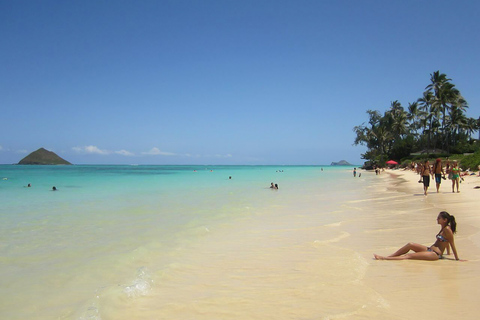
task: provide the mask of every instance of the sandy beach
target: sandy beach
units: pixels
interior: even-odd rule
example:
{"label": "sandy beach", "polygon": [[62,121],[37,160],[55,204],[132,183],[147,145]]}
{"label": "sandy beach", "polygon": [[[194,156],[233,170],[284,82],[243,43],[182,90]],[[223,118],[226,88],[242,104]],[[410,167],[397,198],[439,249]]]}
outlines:
{"label": "sandy beach", "polygon": [[[279,174],[275,168],[261,167],[217,168],[194,173],[188,167],[175,174],[152,175],[172,168],[100,167],[107,173],[100,177],[97,166],[42,173],[34,168],[14,168],[3,187],[13,201],[5,204],[14,215],[3,216],[1,250],[2,285],[0,289],[0,316],[6,319],[198,319],[260,319],[323,319],[477,319],[480,308],[478,304],[480,245],[480,220],[477,209],[480,177],[465,176],[458,193],[451,193],[451,181],[443,180],[438,195],[432,187],[426,197],[416,174],[410,171],[388,170],[379,175],[365,171],[353,178],[352,168],[284,167]],[[409,241],[431,246],[440,228],[435,219],[442,209],[454,215],[457,221],[456,247],[460,258],[468,261],[454,261],[452,255],[438,261],[376,261],[372,254],[389,255]],[[18,176],[39,174],[32,188],[15,187]],[[60,191],[55,193],[47,190],[53,184],[47,179],[54,179]],[[280,183],[280,190],[269,189],[270,180]],[[145,186],[133,192],[120,186]],[[90,190],[94,177],[98,185],[97,190]]]}
{"label": "sandy beach", "polygon": [[387,205],[394,214],[384,216],[382,220],[371,223],[392,226],[388,231],[376,232],[374,228],[367,232],[376,240],[371,242],[371,251],[383,255],[389,255],[407,242],[415,242],[427,245],[432,244],[439,229],[435,220],[437,213],[444,210],[455,216],[458,224],[455,240],[460,259],[469,260],[465,262],[454,261],[453,254],[437,262],[415,261],[371,261],[369,270],[365,279],[388,303],[387,314],[379,317],[385,319],[449,319],[453,317],[464,319],[477,319],[480,308],[478,304],[478,296],[480,285],[479,267],[480,249],[480,218],[478,209],[480,190],[473,187],[480,185],[478,173],[474,176],[465,176],[460,186],[460,193],[452,193],[451,180],[442,180],[440,192],[436,193],[434,184],[430,186],[428,196],[423,196],[423,185],[418,182],[420,176],[410,171],[388,170],[380,176],[388,190],[395,190],[398,194],[398,198],[394,199]]}
{"label": "sandy beach", "polygon": [[[352,180],[352,184],[364,184],[353,192],[345,187],[349,200],[331,199],[336,208],[328,207],[328,199],[299,199],[278,207],[276,213],[264,214],[236,222],[235,226],[206,236],[203,240],[183,247],[175,257],[176,263],[155,273],[154,277],[157,284],[146,296],[136,300],[134,305],[125,305],[123,299],[111,310],[116,310],[109,318],[125,319],[134,314],[139,318],[164,319],[441,319],[477,319],[480,308],[478,303],[480,244],[480,219],[477,215],[478,190],[472,188],[480,181],[478,177],[466,177],[461,186],[461,193],[452,194],[450,185],[444,182],[438,194],[423,195],[423,187],[418,182],[418,177],[412,172],[392,170],[377,176],[370,172],[363,172],[363,177]],[[469,260],[465,262],[454,261],[451,255],[440,261],[378,261],[373,259],[373,253],[388,255],[407,242],[417,242],[431,246],[440,227],[436,223],[437,212],[445,210],[456,216],[458,224],[456,243],[460,258]]]}

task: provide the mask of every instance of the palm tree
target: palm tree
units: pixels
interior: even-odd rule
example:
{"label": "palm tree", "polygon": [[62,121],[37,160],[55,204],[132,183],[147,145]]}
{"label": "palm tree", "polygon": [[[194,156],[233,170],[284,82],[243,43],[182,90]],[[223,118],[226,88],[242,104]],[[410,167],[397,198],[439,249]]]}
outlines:
{"label": "palm tree", "polygon": [[447,120],[448,131],[451,133],[452,145],[455,146],[457,140],[457,136],[462,133],[466,127],[467,123],[467,119],[461,110],[455,105],[453,105],[451,109],[448,117]]}
{"label": "palm tree", "polygon": [[374,156],[380,156],[382,159],[388,156],[393,144],[394,140],[389,124],[390,118],[386,115],[382,117],[378,111],[368,110],[369,118],[369,122],[368,127],[364,124],[353,128],[357,135],[353,145],[359,145],[357,144],[366,145],[369,149],[369,155]]}
{"label": "palm tree", "polygon": [[393,136],[397,139],[402,138],[407,132],[407,113],[406,113],[398,100],[391,102],[391,106],[390,110],[386,112],[384,121],[387,121],[386,125],[390,126]]}
{"label": "palm tree", "polygon": [[442,114],[442,120],[441,131],[443,134],[442,144],[442,148],[449,149],[450,132],[446,129],[447,114],[449,114],[451,109],[453,105],[457,104],[460,99],[464,101],[463,98],[461,98],[459,90],[455,88],[455,85],[450,82],[451,80],[445,74],[441,74],[438,70],[431,75],[431,84],[426,87],[426,89],[433,92],[434,98],[432,105],[436,110]]}
{"label": "palm tree", "polygon": [[440,147],[449,151],[450,145],[455,146],[460,141],[464,144],[475,131],[480,131],[480,119],[467,118],[465,112],[468,106],[465,100],[461,95],[459,91],[447,76],[439,71],[436,71],[430,75],[430,84],[426,87],[422,97],[415,102],[409,103],[408,110],[404,109],[398,100],[391,102],[391,106],[383,115],[377,111],[368,110],[369,117],[368,124],[363,124],[354,128],[357,135],[354,144],[366,144],[369,150],[363,156],[367,159],[371,160],[383,158],[392,154],[401,155],[408,153],[414,145],[430,150],[434,148]]}
{"label": "palm tree", "polygon": [[467,139],[471,139],[472,136],[474,132],[476,132],[478,129],[478,120],[474,118],[466,118],[465,121],[464,125],[462,128],[463,131],[467,137]]}
{"label": "palm tree", "polygon": [[418,100],[417,102],[409,103],[407,117],[407,119],[409,123],[409,128],[414,131],[415,131],[415,136],[419,134],[417,132],[419,124],[418,122],[420,111],[418,107]]}
{"label": "palm tree", "polygon": [[427,149],[430,149],[431,147],[432,129],[435,118],[436,110],[433,106],[434,97],[431,91],[424,91],[422,98],[417,99],[422,111],[424,112],[425,116],[423,123],[424,124],[423,131],[424,135],[426,133],[428,134],[427,139]]}

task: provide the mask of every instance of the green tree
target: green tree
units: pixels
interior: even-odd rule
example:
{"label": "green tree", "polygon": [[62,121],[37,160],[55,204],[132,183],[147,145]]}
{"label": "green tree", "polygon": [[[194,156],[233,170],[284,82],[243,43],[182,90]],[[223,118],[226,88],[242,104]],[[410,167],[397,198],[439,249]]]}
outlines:
{"label": "green tree", "polygon": [[353,128],[356,133],[355,145],[361,144],[366,145],[368,149],[366,153],[362,155],[365,159],[382,161],[387,158],[399,159],[408,156],[413,150],[439,148],[449,151],[451,146],[454,151],[467,150],[478,150],[479,143],[472,140],[472,134],[480,129],[480,119],[467,118],[466,113],[468,105],[460,92],[446,75],[438,71],[436,71],[430,75],[430,83],[425,89],[421,98],[409,105],[406,111],[398,100],[393,101],[383,115],[378,111],[370,110],[366,111],[369,117],[368,123]]}

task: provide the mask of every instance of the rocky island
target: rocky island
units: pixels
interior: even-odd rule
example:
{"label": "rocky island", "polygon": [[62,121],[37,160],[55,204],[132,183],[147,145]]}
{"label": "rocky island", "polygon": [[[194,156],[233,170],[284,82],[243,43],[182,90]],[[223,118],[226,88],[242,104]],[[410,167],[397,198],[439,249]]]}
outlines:
{"label": "rocky island", "polygon": [[31,153],[20,161],[18,164],[21,165],[71,165],[71,163],[63,159],[53,152],[47,150],[43,148],[41,148]]}
{"label": "rocky island", "polygon": [[331,166],[352,166],[352,164],[351,164],[345,160],[342,160],[338,162],[333,162],[332,161]]}

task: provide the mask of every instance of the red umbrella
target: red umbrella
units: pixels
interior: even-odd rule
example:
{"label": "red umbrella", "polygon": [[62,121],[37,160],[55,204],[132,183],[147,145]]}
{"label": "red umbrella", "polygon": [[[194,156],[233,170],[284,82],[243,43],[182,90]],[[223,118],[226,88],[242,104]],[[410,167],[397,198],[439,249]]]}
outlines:
{"label": "red umbrella", "polygon": [[390,160],[385,163],[388,164],[396,165],[399,163],[393,160]]}

